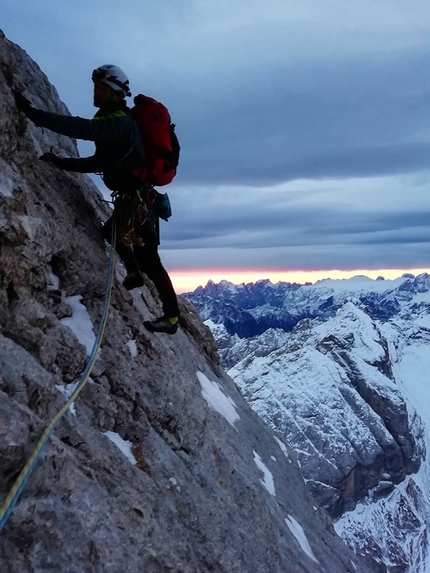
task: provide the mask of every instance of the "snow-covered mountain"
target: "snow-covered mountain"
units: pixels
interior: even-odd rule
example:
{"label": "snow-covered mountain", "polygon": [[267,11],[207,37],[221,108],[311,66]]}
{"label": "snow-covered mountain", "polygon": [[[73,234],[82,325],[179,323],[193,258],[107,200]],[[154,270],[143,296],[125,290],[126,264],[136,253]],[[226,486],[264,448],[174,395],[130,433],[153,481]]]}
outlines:
{"label": "snow-covered mountain", "polygon": [[[393,281],[360,277],[343,281],[325,280],[313,285],[272,284],[268,281],[236,286],[224,282],[217,285],[211,283],[187,296],[197,307],[217,339],[223,361],[248,402],[267,424],[281,434],[294,451],[308,485],[315,497],[337,520],[337,531],[358,551],[371,554],[385,563],[391,572],[426,573],[430,570],[429,544],[430,518],[430,473],[427,458],[430,417],[430,276],[424,274],[417,277],[406,275]],[[248,338],[239,336],[245,332],[253,332],[263,324],[268,327],[262,334]],[[299,320],[294,327],[279,327],[285,315]],[[227,313],[235,307],[234,320]],[[255,320],[251,330],[249,316]]]}
{"label": "snow-covered mountain", "polygon": [[[385,280],[381,277],[375,280],[360,275],[348,280],[322,280],[314,284],[301,285],[281,282],[273,284],[268,280],[262,280],[255,283],[236,285],[224,280],[217,284],[211,281],[204,287],[198,287],[194,292],[183,295],[194,304],[203,320],[210,320],[209,326],[214,329],[224,366],[229,368],[249,354],[248,349],[252,347],[267,355],[267,350],[274,349],[282,345],[296,324],[306,318],[318,318],[322,320],[332,317],[347,299],[355,300],[365,305],[374,318],[385,321],[398,314],[406,303],[421,292],[426,294],[428,287],[428,276],[424,274],[416,278],[409,273],[395,280]],[[415,311],[417,307],[412,305],[411,312]],[[420,305],[418,298],[415,304]]]}
{"label": "snow-covered mountain", "polygon": [[199,287],[193,292],[185,295],[194,305],[205,320],[210,319],[215,323],[224,325],[229,334],[237,334],[242,337],[249,337],[260,334],[270,328],[278,328],[288,332],[303,318],[327,318],[333,315],[348,297],[355,297],[366,305],[377,319],[386,320],[400,312],[401,301],[410,299],[414,290],[418,292],[426,287],[426,275],[413,280],[413,275],[406,274],[397,280],[385,280],[381,277],[375,281],[363,276],[358,276],[348,280],[322,280],[313,285],[281,282],[273,284],[268,280],[262,280],[255,283],[243,284],[236,286],[226,281],[216,284],[211,281],[204,287]]}

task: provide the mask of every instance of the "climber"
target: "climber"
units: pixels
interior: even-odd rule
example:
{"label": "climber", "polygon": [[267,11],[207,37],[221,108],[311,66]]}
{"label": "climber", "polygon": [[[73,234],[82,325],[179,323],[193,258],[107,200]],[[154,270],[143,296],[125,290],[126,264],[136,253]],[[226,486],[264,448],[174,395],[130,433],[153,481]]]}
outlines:
{"label": "climber", "polygon": [[[138,125],[126,104],[125,97],[130,96],[129,80],[121,68],[111,65],[103,65],[93,71],[92,78],[94,85],[94,105],[98,110],[93,119],[86,119],[47,112],[34,108],[29,100],[18,92],[14,92],[17,109],[23,112],[36,125],[73,138],[94,141],[96,146],[94,156],[83,158],[62,158],[50,153],[42,154],[41,160],[64,170],[85,173],[102,173],[103,182],[116,196],[114,212],[103,227],[103,237],[111,243],[112,227],[123,197],[137,190],[142,184],[133,171],[146,162],[144,146]],[[143,322],[149,331],[173,334],[178,330],[179,309],[175,292],[169,276],[161,262],[158,251],[158,218],[150,205],[142,204],[145,219],[139,231],[141,245],[128,246],[117,240],[115,247],[126,268],[127,275],[122,283],[127,290],[142,286],[144,282],[141,273],[145,273],[154,284],[158,292],[163,308],[163,316],[154,320]]]}

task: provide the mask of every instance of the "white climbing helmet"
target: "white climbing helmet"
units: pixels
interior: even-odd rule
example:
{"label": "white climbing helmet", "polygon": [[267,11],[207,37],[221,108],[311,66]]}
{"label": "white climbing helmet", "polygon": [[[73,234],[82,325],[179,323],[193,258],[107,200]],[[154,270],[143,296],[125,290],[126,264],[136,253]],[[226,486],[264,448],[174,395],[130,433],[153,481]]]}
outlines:
{"label": "white climbing helmet", "polygon": [[129,88],[129,79],[120,67],[108,64],[107,65],[103,65],[95,69],[92,74],[92,81],[100,81],[106,84],[116,92],[120,90],[123,92],[125,97],[131,96],[132,95]]}

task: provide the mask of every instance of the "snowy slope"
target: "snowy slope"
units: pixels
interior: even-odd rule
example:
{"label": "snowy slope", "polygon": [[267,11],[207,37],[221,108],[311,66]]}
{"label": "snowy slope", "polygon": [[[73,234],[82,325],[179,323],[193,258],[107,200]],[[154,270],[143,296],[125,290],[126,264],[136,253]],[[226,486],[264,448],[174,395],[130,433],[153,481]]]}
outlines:
{"label": "snowy slope", "polygon": [[274,350],[283,346],[290,337],[290,333],[284,331],[280,329],[270,328],[260,335],[250,338],[241,338],[236,334],[230,335],[223,324],[216,324],[210,319],[204,322],[211,330],[217,342],[219,352],[224,368],[230,368],[239,362],[243,357],[266,355]]}
{"label": "snowy slope", "polygon": [[[408,477],[386,498],[374,500],[371,495],[356,507],[355,512],[347,513],[337,523],[337,532],[349,541],[353,548],[363,547],[363,539],[373,538],[382,549],[384,564],[402,565],[400,570],[410,573],[428,573],[430,569],[430,541],[428,532],[430,521],[430,465],[427,458],[422,464],[417,474]],[[416,412],[423,422],[425,427],[423,438],[427,452],[430,451],[429,429],[430,425],[430,316],[428,306],[430,302],[430,292],[422,292],[416,294],[395,320],[380,325],[388,344],[393,373],[410,412]]]}
{"label": "snowy slope", "polygon": [[[318,498],[335,517],[349,509],[380,481],[396,484],[403,480],[406,474],[418,469],[420,448],[411,432],[412,421],[407,414],[406,405],[386,359],[386,342],[370,316],[351,302],[347,302],[333,319],[317,324],[311,322],[294,331],[286,345],[266,356],[246,358],[229,372],[255,410],[275,429],[282,432],[295,447],[304,475]],[[354,470],[353,485],[351,475]]]}
{"label": "snowy slope", "polygon": [[[357,552],[373,555],[384,563],[390,572],[427,573],[430,569],[429,545],[430,515],[430,469],[425,455],[430,445],[427,435],[430,419],[430,278],[425,274],[417,277],[405,276],[394,281],[372,280],[360,276],[348,281],[321,281],[315,285],[282,285],[284,296],[281,304],[280,285],[256,284],[229,288],[225,295],[230,305],[237,304],[242,311],[260,317],[269,306],[261,300],[265,292],[277,292],[278,305],[271,299],[269,315],[283,313],[288,300],[288,312],[296,316],[308,316],[286,333],[284,343],[273,329],[248,339],[228,334],[225,319],[222,326],[209,323],[217,340],[222,341],[220,354],[230,367],[229,372],[254,410],[293,448],[307,483],[317,500],[338,518],[337,530]],[[220,285],[208,285],[212,300],[200,293],[200,300],[205,299],[206,311],[217,301],[218,318],[223,307]],[[245,297],[248,305],[259,303],[252,308],[245,309]]]}

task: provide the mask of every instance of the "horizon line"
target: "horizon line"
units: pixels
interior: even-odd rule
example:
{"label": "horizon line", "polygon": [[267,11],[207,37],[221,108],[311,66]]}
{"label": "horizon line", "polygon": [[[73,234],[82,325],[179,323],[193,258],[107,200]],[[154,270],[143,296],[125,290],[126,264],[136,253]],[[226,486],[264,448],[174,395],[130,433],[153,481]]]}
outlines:
{"label": "horizon line", "polygon": [[300,269],[288,270],[253,268],[244,269],[220,268],[188,269],[169,269],[168,271],[177,294],[193,291],[200,286],[204,287],[210,280],[216,284],[224,280],[235,285],[255,283],[261,280],[268,280],[273,283],[286,282],[299,284],[314,283],[324,279],[345,280],[358,276],[363,276],[372,280],[380,278],[387,280],[395,280],[406,274],[417,276],[424,273],[430,274],[430,267],[428,268],[370,269],[329,269],[307,270]]}

